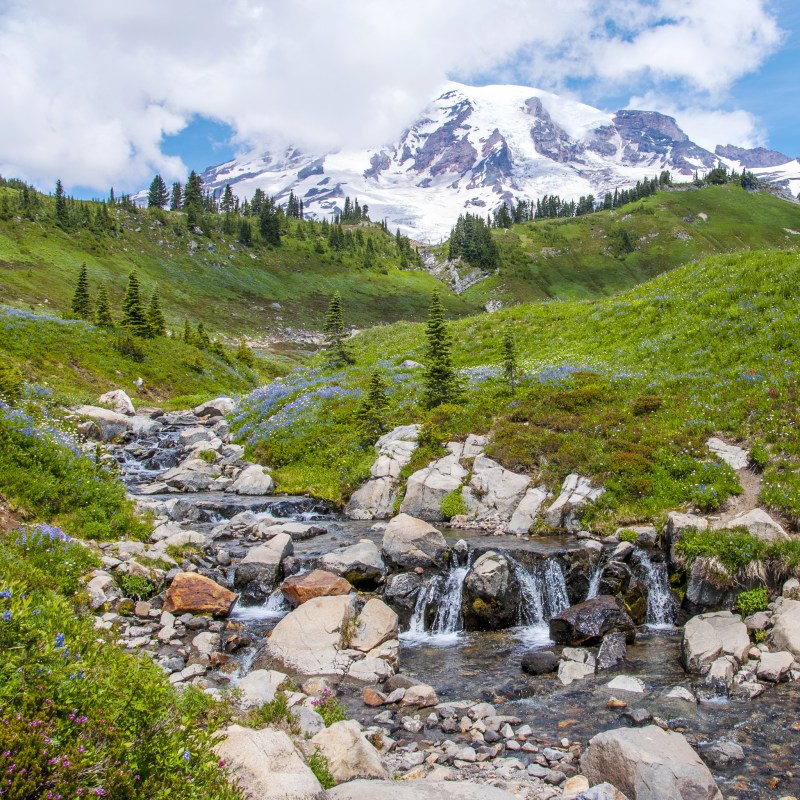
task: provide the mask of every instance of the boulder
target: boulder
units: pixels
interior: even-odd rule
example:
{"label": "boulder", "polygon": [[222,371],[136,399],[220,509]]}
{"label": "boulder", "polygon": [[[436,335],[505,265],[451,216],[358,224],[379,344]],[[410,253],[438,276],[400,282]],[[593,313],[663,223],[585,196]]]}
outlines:
{"label": "boulder", "polygon": [[246,796],[266,800],[320,800],[325,796],[322,787],[301,756],[286,733],[270,728],[255,730],[232,724],[225,732],[225,739],[215,746],[214,751],[231,772],[237,784]]}
{"label": "boulder", "polygon": [[384,534],[382,546],[383,555],[389,563],[397,567],[413,569],[417,567],[442,567],[447,546],[444,537],[438,530],[422,520],[402,512],[390,521]]}
{"label": "boulder", "polygon": [[231,413],[235,407],[235,402],[232,398],[225,396],[220,396],[197,406],[193,409],[193,413],[198,417],[223,417]]}
{"label": "boulder", "polygon": [[134,416],[136,412],[131,399],[125,391],[118,389],[103,394],[97,399],[100,404],[111,406],[116,413],[128,416]]}
{"label": "boulder", "polygon": [[385,519],[391,516],[397,494],[398,485],[396,479],[389,477],[371,478],[357,489],[351,497],[345,510],[345,514],[348,518],[359,520]]}
{"label": "boulder", "polygon": [[423,579],[415,573],[397,573],[388,578],[385,585],[384,599],[394,607],[400,609],[406,615],[414,610],[418,592]]}
{"label": "boulder", "polygon": [[234,579],[235,586],[241,589],[244,597],[251,601],[265,600],[275,588],[283,559],[293,553],[293,543],[290,535],[281,533],[277,535],[265,544],[250,548],[245,556],[235,568]]}
{"label": "boulder", "polygon": [[690,572],[685,595],[685,606],[693,612],[717,608],[724,606],[727,598],[732,595],[731,589],[724,586],[720,587],[720,581],[718,575],[718,565],[714,560],[707,557],[701,556],[694,560]]}
{"label": "boulder", "polygon": [[756,670],[756,674],[759,679],[777,683],[787,679],[795,656],[791,652],[779,651],[777,652],[766,652],[762,653]]}
{"label": "boulder", "polygon": [[445,520],[441,510],[441,503],[447,495],[459,489],[468,473],[460,463],[460,456],[453,453],[412,474],[407,481],[406,492],[399,511],[405,514],[435,521]]}
{"label": "boulder", "polygon": [[528,489],[519,504],[514,511],[506,528],[506,532],[512,534],[527,534],[539,515],[541,508],[548,496],[546,489],[542,487],[533,487]]}
{"label": "boulder", "polygon": [[711,687],[718,693],[725,694],[730,690],[737,667],[737,661],[731,656],[727,655],[718,657],[709,665],[705,681],[707,685]]}
{"label": "boulder", "polygon": [[390,640],[398,640],[398,615],[380,599],[371,598],[364,606],[358,617],[356,629],[349,646],[353,649],[365,652],[371,651]]}
{"label": "boulder", "polygon": [[243,470],[232,484],[226,488],[226,492],[249,496],[262,496],[271,494],[274,488],[274,479],[259,465],[251,465]]}
{"label": "boulder", "polygon": [[531,651],[522,656],[521,667],[522,671],[532,675],[548,674],[557,671],[560,661],[557,655],[551,651]]}
{"label": "boulder", "polygon": [[160,479],[171,488],[183,492],[196,492],[208,490],[211,485],[221,474],[220,469],[215,465],[198,458],[190,458],[164,473]]}
{"label": "boulder", "polygon": [[435,691],[432,687],[426,684],[416,684],[406,689],[400,704],[402,706],[425,707],[429,707],[437,705],[439,701]]}
{"label": "boulder", "polygon": [[93,406],[83,405],[76,408],[75,412],[78,416],[90,418],[94,427],[87,427],[84,434],[105,442],[113,441],[132,428],[129,416],[111,410]]}
{"label": "boulder", "polygon": [[711,664],[721,655],[731,655],[740,663],[744,661],[750,646],[749,634],[739,615],[735,615],[728,611],[721,611],[696,616],[689,620],[684,627],[681,651],[681,660],[684,667],[689,673],[706,674]]}
{"label": "boulder", "polygon": [[781,594],[783,598],[800,601],[800,581],[796,578],[791,578],[783,584]]}
{"label": "boulder", "polygon": [[327,796],[328,800],[515,800],[515,795],[485,783],[475,783],[462,780],[452,781],[414,780],[405,781],[387,780],[356,780],[338,786],[328,791]]}
{"label": "boulder", "polygon": [[604,637],[597,656],[597,671],[610,669],[621,663],[625,660],[627,651],[626,639],[624,634],[620,632],[613,632]]}
{"label": "boulder", "polygon": [[567,476],[562,486],[559,496],[546,512],[545,520],[550,527],[554,529],[578,530],[580,526],[578,518],[581,507],[596,500],[603,492],[603,488],[593,488],[590,480],[573,473]]}
{"label": "boulder", "polygon": [[767,542],[786,540],[791,538],[781,525],[774,520],[768,513],[761,509],[757,508],[738,515],[726,523],[724,527],[728,529],[743,527],[747,529],[750,535]]}
{"label": "boulder", "polygon": [[470,518],[480,519],[489,516],[509,519],[525,495],[531,481],[529,477],[509,471],[496,462],[483,455],[477,455],[474,460],[472,476],[468,485],[462,492]]}
{"label": "boulder", "polygon": [[216,438],[214,432],[203,426],[199,425],[184,429],[179,435],[178,440],[181,447],[186,448],[190,448],[196,445],[204,442],[208,442]]}
{"label": "boulder", "polygon": [[357,588],[372,588],[386,574],[386,568],[376,545],[371,540],[365,539],[353,545],[326,553],[319,560],[320,567],[344,578]]}
{"label": "boulder", "polygon": [[467,629],[495,630],[513,624],[516,619],[517,607],[518,585],[508,558],[504,555],[490,550],[477,558],[466,577],[463,588],[463,600]]}
{"label": "boulder", "polygon": [[581,770],[591,783],[610,782],[627,796],[636,800],[722,800],[722,796],[710,771],[682,735],[652,725],[636,729],[626,728],[606,731],[593,737],[581,758]]}
{"label": "boulder", "polygon": [[569,660],[562,660],[559,665],[558,672],[558,678],[563,685],[569,685],[575,681],[595,674],[595,668],[593,664],[585,663]]}
{"label": "boulder", "polygon": [[704,760],[716,766],[724,767],[744,760],[745,756],[743,748],[735,742],[723,739],[706,745],[702,750]]}
{"label": "boulder", "polygon": [[773,627],[770,637],[770,642],[776,650],[783,650],[791,653],[800,660],[800,600],[793,600],[782,597],[776,601],[773,617]]}
{"label": "boulder", "polygon": [[276,692],[287,679],[287,675],[278,671],[258,669],[252,671],[240,680],[236,686],[241,694],[239,702],[244,708],[256,707],[274,701]]}
{"label": "boulder", "polygon": [[291,605],[296,607],[315,597],[345,595],[349,593],[352,588],[348,581],[341,577],[325,570],[316,569],[311,572],[292,576],[288,578],[281,584],[280,589],[284,596]]}
{"label": "boulder", "polygon": [[353,720],[339,721],[322,730],[310,739],[310,745],[314,748],[319,748],[320,752],[327,758],[330,770],[335,780],[340,783],[359,778],[387,779],[389,774],[376,748],[369,742],[361,731],[358,723]]}
{"label": "boulder", "polygon": [[713,437],[708,440],[707,445],[708,449],[718,458],[729,465],[735,470],[741,470],[747,467],[749,463],[749,451],[736,446],[727,444],[718,438]]}
{"label": "boulder", "polygon": [[229,614],[238,598],[236,594],[221,586],[209,578],[192,572],[181,572],[176,575],[167,590],[163,610],[174,615],[181,615],[185,613],[198,614],[210,614],[215,617],[223,617]]}
{"label": "boulder", "polygon": [[629,644],[635,640],[635,625],[626,612],[622,601],[610,595],[601,595],[597,597],[569,607],[560,613],[551,618],[549,625],[551,639],[559,643],[574,645],[583,645],[598,644],[606,634],[616,631],[623,633]]}

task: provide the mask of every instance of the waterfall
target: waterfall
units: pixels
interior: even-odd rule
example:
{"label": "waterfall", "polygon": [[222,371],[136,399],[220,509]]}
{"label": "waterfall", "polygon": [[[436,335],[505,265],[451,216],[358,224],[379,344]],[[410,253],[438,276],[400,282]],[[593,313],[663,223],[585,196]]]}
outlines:
{"label": "waterfall", "polygon": [[459,567],[457,556],[454,552],[452,556],[453,562],[442,591],[441,601],[439,602],[432,630],[436,633],[442,634],[453,633],[463,630],[464,627],[462,609],[463,585],[470,566],[471,558],[471,552],[465,566]]}
{"label": "waterfall", "polygon": [[663,562],[656,564],[652,562],[646,552],[637,548],[636,555],[640,565],[646,576],[646,589],[647,611],[645,621],[647,625],[658,626],[672,626],[674,622],[674,601],[670,587],[667,567]]}
{"label": "waterfall", "polygon": [[515,576],[520,588],[520,596],[521,600],[518,613],[518,621],[521,626],[536,626],[544,624],[546,620],[545,616],[544,599],[540,582],[520,564],[516,560],[511,559]]}
{"label": "waterfall", "polygon": [[437,600],[441,592],[441,580],[439,576],[436,576],[429,581],[427,585],[420,586],[417,597],[414,610],[411,617],[409,625],[408,634],[419,636],[425,634],[425,622],[426,612],[429,605]]}
{"label": "waterfall", "polygon": [[237,605],[232,613],[232,617],[236,619],[248,621],[271,620],[277,620],[287,615],[292,609],[280,589],[275,589],[262,605],[244,606]]}
{"label": "waterfall", "polygon": [[550,558],[537,565],[533,573],[527,570],[513,558],[511,558],[515,576],[520,587],[521,600],[518,618],[520,626],[542,626],[551,618],[565,609],[570,605],[563,572],[557,560]]}
{"label": "waterfall", "polygon": [[592,599],[598,596],[602,577],[604,569],[604,560],[602,552],[599,561],[591,578],[586,598],[586,600]]}

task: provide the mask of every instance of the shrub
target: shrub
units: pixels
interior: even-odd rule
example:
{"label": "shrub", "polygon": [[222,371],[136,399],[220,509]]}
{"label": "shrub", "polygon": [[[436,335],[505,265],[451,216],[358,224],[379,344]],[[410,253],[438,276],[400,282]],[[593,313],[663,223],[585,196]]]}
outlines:
{"label": "shrub", "polygon": [[628,529],[620,531],[618,538],[620,542],[627,542],[635,545],[638,541],[638,535],[635,531]]}
{"label": "shrub", "polygon": [[442,499],[440,507],[441,512],[448,520],[457,515],[464,515],[468,513],[468,508],[462,494],[461,486],[459,488],[451,492]]}
{"label": "shrub", "polygon": [[319,697],[312,700],[312,704],[317,712],[322,717],[326,727],[330,727],[334,723],[348,719],[347,711],[332,691],[325,688]]}
{"label": "shrub", "polygon": [[0,399],[4,399],[9,403],[14,403],[18,402],[22,394],[24,383],[23,375],[15,365],[2,361],[0,364]]}
{"label": "shrub", "polygon": [[201,450],[198,454],[197,452],[197,457],[207,463],[212,464],[216,462],[218,456],[216,451],[209,449]]}
{"label": "shrub", "polygon": [[718,560],[728,572],[735,573],[752,561],[762,559],[765,554],[765,544],[752,536],[744,529],[734,529],[732,530],[707,530],[703,531],[691,530],[685,532],[675,546],[676,552],[685,559],[687,567],[691,567],[692,563],[699,557]]}
{"label": "shrub", "polygon": [[758,442],[751,447],[749,456],[751,467],[761,473],[768,465],[770,457],[769,452],[763,443]]}
{"label": "shrub", "polygon": [[745,617],[749,616],[754,613],[767,610],[768,603],[767,588],[762,586],[741,592],[738,597],[736,603],[736,609]]}
{"label": "shrub", "polygon": [[146,352],[142,345],[139,343],[135,337],[128,333],[120,333],[115,336],[113,343],[114,349],[122,355],[138,363],[143,363],[146,359]]}
{"label": "shrub", "polygon": [[153,596],[156,592],[156,588],[152,582],[143,576],[135,575],[123,575],[119,580],[119,584],[125,597],[136,600],[146,600]]}
{"label": "shrub", "polygon": [[328,759],[320,752],[319,748],[315,748],[315,750],[308,758],[307,762],[308,766],[316,777],[324,790],[332,788],[337,784],[330,770]]}
{"label": "shrub", "polygon": [[637,398],[634,402],[632,411],[634,415],[638,416],[655,412],[661,408],[663,401],[662,397],[655,395],[645,395]]}

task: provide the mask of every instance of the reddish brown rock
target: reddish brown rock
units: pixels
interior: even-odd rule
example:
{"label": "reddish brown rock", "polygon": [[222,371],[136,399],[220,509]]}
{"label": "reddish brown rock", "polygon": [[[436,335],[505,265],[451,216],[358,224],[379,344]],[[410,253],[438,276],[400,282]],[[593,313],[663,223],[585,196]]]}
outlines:
{"label": "reddish brown rock", "polygon": [[367,706],[374,707],[378,707],[384,705],[386,701],[386,695],[372,688],[367,687],[362,690],[362,699]]}
{"label": "reddish brown rock", "polygon": [[316,597],[345,595],[349,593],[352,588],[349,582],[343,578],[325,570],[316,569],[309,573],[289,577],[279,587],[289,603],[296,607]]}
{"label": "reddish brown rock", "polygon": [[215,617],[223,617],[228,615],[232,609],[238,596],[210,579],[196,573],[184,572],[176,576],[167,591],[163,610],[178,615],[185,613],[202,614],[210,614]]}

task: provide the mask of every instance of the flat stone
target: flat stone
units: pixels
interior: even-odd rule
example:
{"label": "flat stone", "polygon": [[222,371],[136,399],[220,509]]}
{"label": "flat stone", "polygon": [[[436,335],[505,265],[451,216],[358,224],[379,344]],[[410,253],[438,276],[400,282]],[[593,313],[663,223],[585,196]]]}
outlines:
{"label": "flat stone", "polygon": [[333,573],[323,570],[316,569],[310,572],[289,577],[280,586],[281,591],[286,598],[293,606],[297,606],[315,597],[346,595],[353,589],[347,580]]}
{"label": "flat stone", "polygon": [[175,577],[167,590],[163,610],[172,614],[210,614],[216,617],[223,617],[228,615],[232,609],[237,599],[237,595],[221,586],[209,578],[190,572],[182,572]]}
{"label": "flat stone", "polygon": [[646,691],[646,687],[643,681],[635,677],[625,675],[621,675],[616,677],[605,686],[613,691],[624,691],[638,694],[642,694]]}

